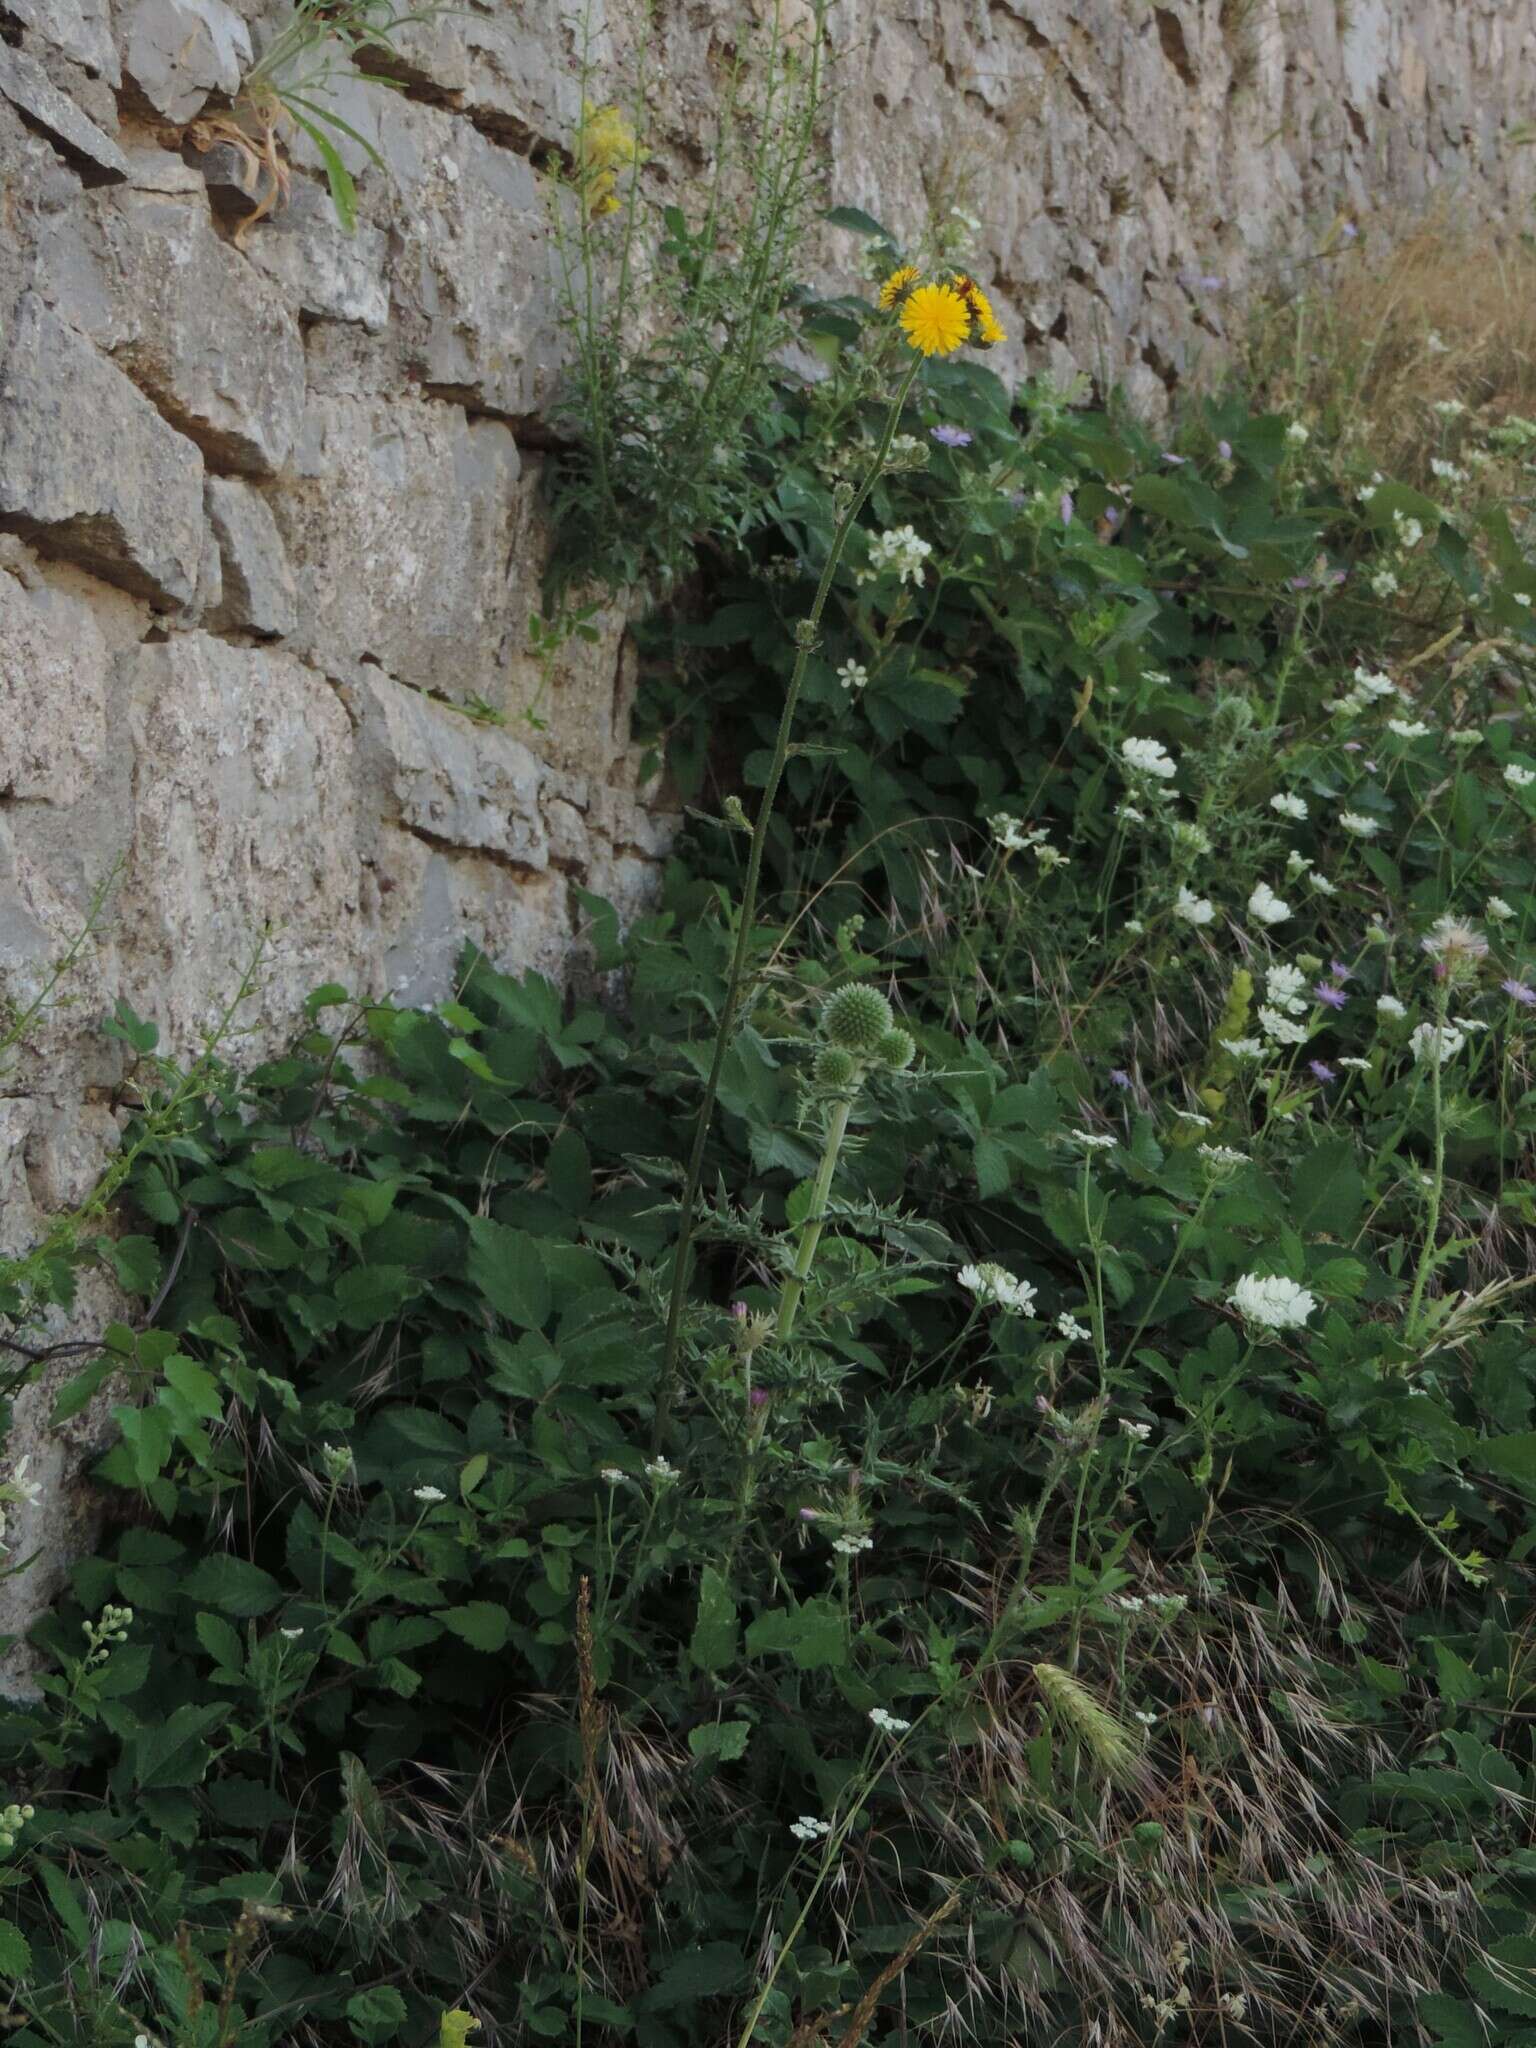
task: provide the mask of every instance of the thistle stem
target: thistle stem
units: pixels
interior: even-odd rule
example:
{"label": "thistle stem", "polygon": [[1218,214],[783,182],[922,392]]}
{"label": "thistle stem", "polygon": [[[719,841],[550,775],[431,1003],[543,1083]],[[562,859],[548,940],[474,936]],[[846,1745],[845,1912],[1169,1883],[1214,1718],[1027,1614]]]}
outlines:
{"label": "thistle stem", "polygon": [[785,1342],[791,1335],[796,1314],[824,1226],[831,1185],[849,1119],[851,1100],[845,1096],[835,1103],[829,1122],[822,1156],[813,1190],[811,1210],[803,1226],[791,1275],[787,1278],[781,1297],[776,1329],[777,1339]]}

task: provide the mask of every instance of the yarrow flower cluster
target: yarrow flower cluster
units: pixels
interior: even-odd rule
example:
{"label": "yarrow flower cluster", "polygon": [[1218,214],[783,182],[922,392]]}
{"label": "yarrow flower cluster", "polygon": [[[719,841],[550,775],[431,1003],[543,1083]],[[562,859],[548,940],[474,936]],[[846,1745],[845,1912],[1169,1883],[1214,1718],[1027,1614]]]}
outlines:
{"label": "yarrow flower cluster", "polygon": [[1283,1277],[1246,1274],[1238,1280],[1227,1299],[1251,1328],[1284,1331],[1303,1327],[1317,1305],[1313,1294]]}
{"label": "yarrow flower cluster", "polygon": [[1177,765],[1160,741],[1148,738],[1130,737],[1122,741],[1120,751],[1123,764],[1133,774],[1164,780],[1171,780],[1177,774]]}
{"label": "yarrow flower cluster", "polygon": [[790,1832],[798,1840],[805,1843],[812,1843],[829,1835],[831,1831],[831,1824],[814,1816],[802,1815],[799,1819],[790,1825]]}
{"label": "yarrow flower cluster", "polygon": [[869,1711],[869,1719],[876,1729],[893,1737],[909,1731],[912,1725],[911,1721],[895,1716],[882,1707],[875,1707]]}
{"label": "yarrow flower cluster", "polygon": [[1030,1283],[1020,1280],[999,1264],[988,1262],[980,1264],[969,1264],[961,1268],[958,1276],[960,1284],[970,1292],[980,1306],[996,1306],[1011,1314],[1032,1315],[1037,1291]]}

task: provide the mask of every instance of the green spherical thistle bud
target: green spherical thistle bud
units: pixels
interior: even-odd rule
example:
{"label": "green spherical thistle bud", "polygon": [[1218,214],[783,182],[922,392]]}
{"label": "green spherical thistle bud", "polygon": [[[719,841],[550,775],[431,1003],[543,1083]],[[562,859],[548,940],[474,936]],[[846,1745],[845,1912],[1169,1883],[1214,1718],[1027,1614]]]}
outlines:
{"label": "green spherical thistle bud", "polygon": [[851,1053],[837,1046],[822,1048],[816,1056],[813,1068],[813,1076],[818,1087],[829,1092],[842,1093],[852,1088],[857,1082],[859,1070],[858,1063]]}
{"label": "green spherical thistle bud", "polygon": [[876,990],[866,985],[850,984],[836,992],[828,1001],[822,1013],[822,1030],[832,1046],[856,1053],[867,1054],[874,1052],[885,1035],[894,1029],[894,1017],[889,1002]]}
{"label": "green spherical thistle bud", "polygon": [[1164,1827],[1156,1822],[1148,1821],[1136,1824],[1133,1830],[1134,1839],[1144,1847],[1155,1847],[1164,1840]]}
{"label": "green spherical thistle bud", "polygon": [[890,1070],[899,1072],[907,1068],[915,1057],[916,1045],[912,1035],[903,1028],[896,1027],[882,1035],[876,1049],[876,1057]]}

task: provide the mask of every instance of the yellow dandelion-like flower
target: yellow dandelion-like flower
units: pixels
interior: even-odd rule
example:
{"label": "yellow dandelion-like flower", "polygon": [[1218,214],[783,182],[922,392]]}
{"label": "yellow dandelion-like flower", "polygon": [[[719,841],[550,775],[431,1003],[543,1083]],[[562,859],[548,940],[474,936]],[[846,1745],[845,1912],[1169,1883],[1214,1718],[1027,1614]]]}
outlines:
{"label": "yellow dandelion-like flower", "polygon": [[974,339],[977,346],[988,347],[1004,342],[1007,338],[1005,332],[989,309],[978,316],[976,333]]}
{"label": "yellow dandelion-like flower", "polygon": [[948,355],[960,347],[970,334],[971,311],[959,293],[947,285],[931,284],[921,286],[912,291],[902,308],[900,319],[908,344],[925,356]]}
{"label": "yellow dandelion-like flower", "polygon": [[882,285],[879,296],[879,305],[882,311],[889,311],[919,281],[921,273],[916,266],[905,265],[900,267],[889,276]]}
{"label": "yellow dandelion-like flower", "polygon": [[965,301],[972,315],[974,326],[971,338],[976,346],[986,348],[1004,341],[1007,336],[996,318],[989,297],[975,281],[962,274],[954,279],[954,288]]}

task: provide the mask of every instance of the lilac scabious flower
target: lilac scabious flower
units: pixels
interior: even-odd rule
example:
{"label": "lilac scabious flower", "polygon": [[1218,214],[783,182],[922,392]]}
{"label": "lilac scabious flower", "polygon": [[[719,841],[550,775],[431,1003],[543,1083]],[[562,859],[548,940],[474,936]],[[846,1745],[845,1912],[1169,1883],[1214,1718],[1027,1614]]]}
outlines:
{"label": "lilac scabious flower", "polygon": [[1330,978],[1335,982],[1341,983],[1353,978],[1354,970],[1334,958],[1330,963]]}
{"label": "lilac scabious flower", "polygon": [[1335,1071],[1321,1060],[1314,1060],[1309,1063],[1310,1070],[1320,1082],[1331,1082],[1336,1078]]}
{"label": "lilac scabious flower", "polygon": [[1130,1088],[1132,1084],[1130,1074],[1124,1069],[1115,1069],[1109,1071],[1108,1078],[1110,1083],[1119,1089],[1125,1090]]}
{"label": "lilac scabious flower", "polygon": [[1336,1010],[1342,1010],[1348,999],[1342,990],[1328,983],[1320,983],[1314,987],[1313,993],[1318,1002]]}
{"label": "lilac scabious flower", "polygon": [[1220,439],[1217,444],[1217,452],[1222,461],[1231,461],[1233,453],[1232,446],[1226,439]]}
{"label": "lilac scabious flower", "polygon": [[1529,1007],[1536,1007],[1536,989],[1516,979],[1510,978],[1500,984],[1502,991],[1517,1003]]}
{"label": "lilac scabious flower", "polygon": [[969,446],[973,439],[972,434],[965,429],[946,423],[935,426],[930,429],[931,437],[943,445],[957,448]]}
{"label": "lilac scabious flower", "polygon": [[1063,525],[1070,525],[1074,515],[1074,499],[1070,493],[1064,492],[1061,496],[1059,502],[1059,513]]}

